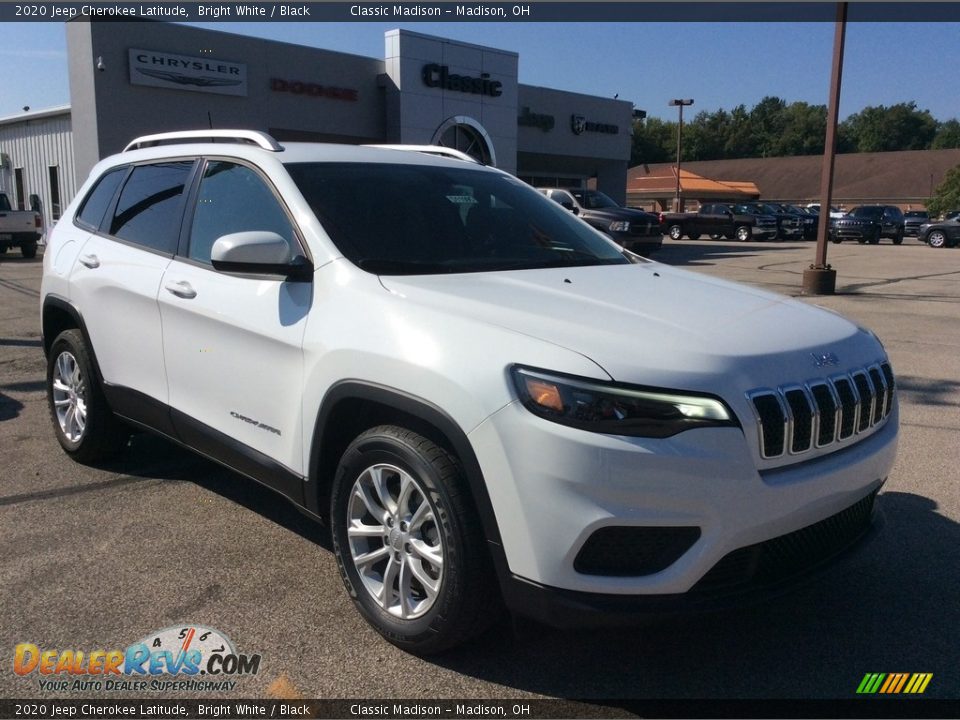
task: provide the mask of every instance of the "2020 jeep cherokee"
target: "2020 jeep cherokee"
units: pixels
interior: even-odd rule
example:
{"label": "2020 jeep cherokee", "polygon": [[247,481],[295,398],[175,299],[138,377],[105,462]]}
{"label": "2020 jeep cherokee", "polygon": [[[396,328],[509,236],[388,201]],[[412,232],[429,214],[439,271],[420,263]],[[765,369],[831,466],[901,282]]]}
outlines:
{"label": "2020 jeep cherokee", "polygon": [[631,255],[514,177],[437,148],[438,155],[385,148],[279,143],[260,132],[213,130],[144,137],[97,165],[56,227],[45,255],[41,302],[50,412],[60,446],[78,461],[92,462],[124,446],[131,425],[152,430],[275,489],[307,512],[329,523],[342,578],[359,612],[388,640],[420,654],[445,649],[486,628],[502,606],[558,624],[615,621],[651,608],[703,607],[791,576],[849,546],[871,526],[875,498],[894,461],[898,429],[893,373],[879,340],[842,317],[784,297],[686,272]]}

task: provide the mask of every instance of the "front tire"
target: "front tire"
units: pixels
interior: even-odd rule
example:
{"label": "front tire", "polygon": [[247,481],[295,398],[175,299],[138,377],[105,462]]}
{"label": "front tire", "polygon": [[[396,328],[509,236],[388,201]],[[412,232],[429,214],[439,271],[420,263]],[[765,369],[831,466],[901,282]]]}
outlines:
{"label": "front tire", "polygon": [[360,434],[345,451],[336,473],[331,500],[331,519],[334,549],[344,584],[361,616],[388,641],[409,652],[422,655],[443,651],[481,632],[498,618],[500,603],[483,534],[470,502],[464,473],[456,458],[432,441],[412,431],[395,426],[379,426]]}
{"label": "front tire", "polygon": [[78,462],[91,463],[112,456],[124,446],[129,438],[129,430],[113,415],[94,370],[91,354],[80,331],[76,329],[68,329],[59,334],[51,346],[47,367],[47,385],[48,405],[57,440],[68,455]]}
{"label": "front tire", "polygon": [[935,230],[928,235],[927,242],[931,248],[942,248],[946,246],[946,232],[939,230]]}
{"label": "front tire", "polygon": [[748,226],[740,226],[736,228],[735,235],[736,239],[741,242],[749,241],[752,236],[752,229]]}
{"label": "front tire", "polygon": [[899,245],[903,244],[904,234],[903,230],[900,230],[892,239],[894,245]]}

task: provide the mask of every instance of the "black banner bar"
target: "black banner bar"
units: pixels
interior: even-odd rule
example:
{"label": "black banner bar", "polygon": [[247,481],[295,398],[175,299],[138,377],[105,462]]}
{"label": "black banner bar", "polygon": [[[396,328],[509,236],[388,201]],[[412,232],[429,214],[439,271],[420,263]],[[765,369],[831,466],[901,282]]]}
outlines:
{"label": "black banner bar", "polygon": [[47,720],[62,718],[85,720],[116,718],[163,720],[205,719],[228,720],[255,720],[303,718],[338,719],[421,720],[425,718],[447,718],[461,720],[503,718],[536,720],[618,718],[960,718],[960,701],[928,698],[881,698],[873,697],[835,700],[571,700],[549,699],[487,700],[403,700],[317,699],[299,700],[225,699],[221,700],[133,699],[93,700],[63,699],[0,700],[0,718]]}
{"label": "black banner bar", "polygon": [[[63,21],[77,18],[101,21],[162,20],[181,22],[291,22],[419,22],[799,22],[834,22],[836,4],[832,2],[594,2],[427,2],[260,2],[115,2],[96,0],[90,2],[0,2],[0,22],[29,21]],[[857,2],[850,4],[848,22],[948,22],[960,20],[960,2]]]}

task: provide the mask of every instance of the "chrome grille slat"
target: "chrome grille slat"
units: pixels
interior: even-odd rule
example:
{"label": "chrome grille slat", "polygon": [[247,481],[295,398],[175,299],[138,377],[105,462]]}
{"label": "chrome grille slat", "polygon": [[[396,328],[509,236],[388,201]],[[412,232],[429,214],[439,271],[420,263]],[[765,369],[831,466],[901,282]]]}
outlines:
{"label": "chrome grille slat", "polygon": [[895,384],[893,373],[888,361],[857,368],[822,380],[812,380],[805,384],[786,384],[775,388],[759,388],[746,393],[757,422],[761,458],[772,459],[787,455],[799,455],[834,445],[841,445],[883,423],[892,410]]}

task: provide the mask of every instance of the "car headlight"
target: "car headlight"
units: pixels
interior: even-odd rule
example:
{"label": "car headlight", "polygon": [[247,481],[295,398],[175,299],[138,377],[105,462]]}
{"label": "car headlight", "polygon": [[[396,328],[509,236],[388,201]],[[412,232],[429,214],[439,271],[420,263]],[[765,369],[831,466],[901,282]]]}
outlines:
{"label": "car headlight", "polygon": [[609,224],[608,229],[611,232],[628,232],[630,227],[630,221],[614,221]]}
{"label": "car headlight", "polygon": [[740,427],[736,417],[723,401],[711,396],[629,386],[563,375],[516,365],[510,370],[521,401],[528,410],[542,418],[565,425],[594,432],[617,435],[663,438],[694,428],[725,426]]}

